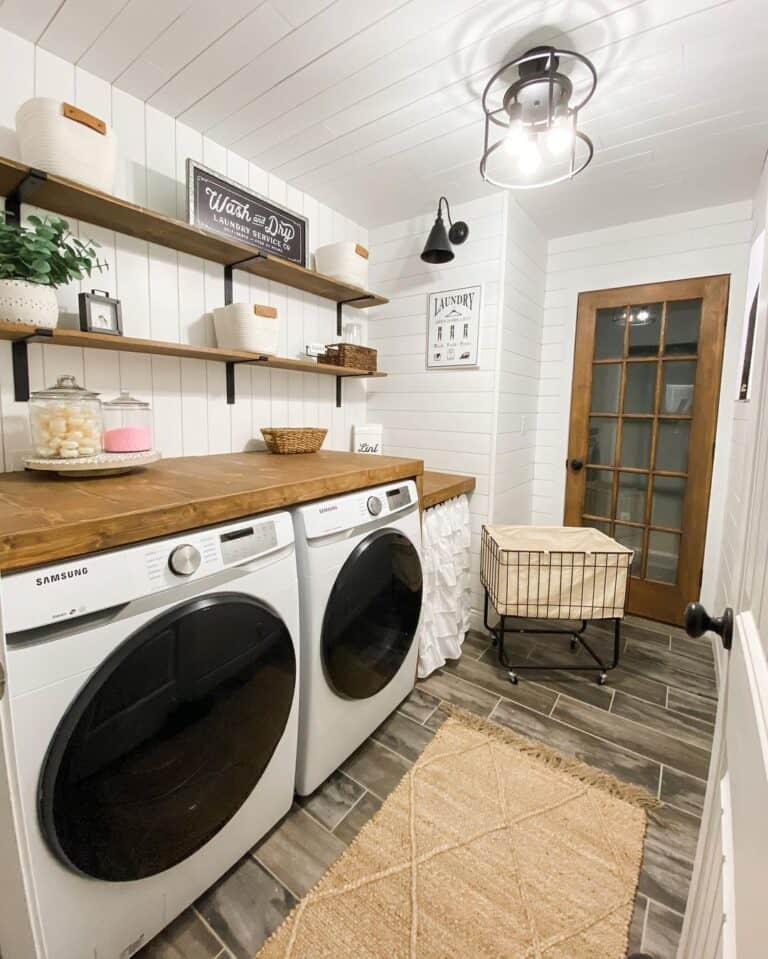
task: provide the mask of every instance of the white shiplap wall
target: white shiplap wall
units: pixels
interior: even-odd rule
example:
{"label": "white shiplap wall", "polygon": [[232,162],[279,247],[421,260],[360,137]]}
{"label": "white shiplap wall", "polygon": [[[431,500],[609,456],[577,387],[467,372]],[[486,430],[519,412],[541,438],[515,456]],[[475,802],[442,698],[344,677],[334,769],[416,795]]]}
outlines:
{"label": "white shiplap wall", "polygon": [[[367,420],[384,425],[383,444],[385,454],[423,457],[427,469],[475,475],[478,484],[471,500],[473,583],[473,607],[478,608],[479,539],[482,523],[488,521],[494,466],[498,339],[506,219],[503,193],[452,208],[453,220],[467,220],[471,234],[452,262],[441,267],[424,264],[419,256],[435,217],[432,213],[371,230],[371,286],[391,300],[388,304],[369,310],[369,343],[379,350],[379,366],[389,372],[388,378],[370,381]],[[482,313],[478,368],[455,370],[425,370],[427,293],[482,283]]]}
{"label": "white shiplap wall", "polygon": [[[423,456],[426,468],[475,475],[478,484],[470,500],[472,531],[472,603],[476,617],[483,604],[478,574],[481,527],[484,522],[530,522],[536,431],[541,318],[547,241],[510,195],[500,193],[454,207],[453,218],[467,220],[471,235],[450,264],[441,267],[426,265],[418,258],[434,218],[434,213],[374,229],[371,234],[371,285],[392,301],[369,312],[369,337],[390,377],[369,384],[368,419],[384,425],[384,451],[391,454]],[[483,284],[479,365],[475,370],[425,370],[427,293],[475,284]]]}
{"label": "white shiplap wall", "polygon": [[[333,377],[236,367],[237,404],[226,405],[224,365],[203,361],[33,345],[30,351],[31,387],[36,390],[53,382],[59,373],[72,372],[83,385],[111,396],[121,387],[153,403],[156,445],[165,456],[196,455],[246,450],[262,425],[320,425],[330,428],[325,448],[348,449],[351,424],[365,421],[365,384],[345,381],[343,407],[336,410]],[[19,105],[32,96],[47,96],[69,101],[109,121],[119,138],[120,168],[116,193],[131,201],[182,219],[186,217],[185,160],[190,156],[309,217],[309,248],[346,238],[367,244],[367,232],[349,220],[196,131],[102,80],[13,34],[0,30],[0,155],[18,157],[13,118]],[[84,224],[72,223],[73,231],[99,241],[110,272],[58,291],[62,311],[77,313],[77,292],[94,287],[108,289],[122,300],[125,335],[215,346],[210,309],[223,303],[223,267],[190,256]],[[235,298],[277,306],[282,323],[281,354],[299,356],[307,342],[335,340],[335,304],[243,273],[235,273]],[[29,443],[27,404],[14,403],[9,343],[0,343],[0,470],[18,469]],[[348,310],[356,319],[365,323],[364,311]]]}
{"label": "white shiplap wall", "polygon": [[738,369],[743,320],[747,261],[752,228],[752,202],[746,201],[554,239],[549,243],[542,342],[534,494],[531,521],[537,525],[562,523],[577,300],[579,292],[707,275],[731,274],[728,320],[711,501],[708,521],[702,597],[705,603],[713,599],[718,572],[733,417],[733,400],[737,393]]}
{"label": "white shiplap wall", "polygon": [[535,457],[539,372],[547,247],[546,238],[510,195],[507,202],[507,222],[504,258],[504,274],[498,366],[495,473],[492,512],[492,520],[503,523],[528,524],[531,520]]}

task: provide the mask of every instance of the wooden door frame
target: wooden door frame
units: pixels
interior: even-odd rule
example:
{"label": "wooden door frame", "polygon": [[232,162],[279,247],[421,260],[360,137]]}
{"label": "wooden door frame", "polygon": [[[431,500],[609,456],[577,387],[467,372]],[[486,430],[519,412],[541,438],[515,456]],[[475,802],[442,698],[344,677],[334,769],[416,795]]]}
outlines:
{"label": "wooden door frame", "polygon": [[[580,526],[586,485],[586,467],[575,473],[567,465],[574,459],[587,462],[586,442],[590,409],[595,330],[594,316],[597,309],[637,303],[648,303],[701,298],[703,302],[693,403],[702,391],[711,392],[714,406],[711,417],[695,417],[691,420],[687,474],[706,480],[693,488],[694,495],[686,495],[683,516],[680,555],[692,558],[681,571],[677,587],[689,600],[698,600],[700,593],[710,500],[726,329],[730,274],[723,274],[584,292],[579,294],[575,335],[564,511],[564,525]],[[650,602],[650,589],[658,590],[658,586],[633,578],[629,594],[629,609],[654,606],[656,619],[680,624],[683,610],[674,599]]]}

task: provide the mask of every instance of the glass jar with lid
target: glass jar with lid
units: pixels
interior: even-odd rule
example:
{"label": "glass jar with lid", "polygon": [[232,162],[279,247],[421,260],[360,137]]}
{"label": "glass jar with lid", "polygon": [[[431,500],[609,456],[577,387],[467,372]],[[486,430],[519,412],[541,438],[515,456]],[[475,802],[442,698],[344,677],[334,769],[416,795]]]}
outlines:
{"label": "glass jar with lid", "polygon": [[106,452],[141,452],[151,450],[153,445],[152,430],[152,412],[150,404],[132,397],[127,391],[121,391],[118,397],[103,404],[104,436],[104,448]]}
{"label": "glass jar with lid", "polygon": [[61,375],[53,387],[30,393],[30,416],[32,439],[36,455],[45,458],[73,459],[97,454],[102,451],[102,410],[99,394],[80,387],[72,375]]}

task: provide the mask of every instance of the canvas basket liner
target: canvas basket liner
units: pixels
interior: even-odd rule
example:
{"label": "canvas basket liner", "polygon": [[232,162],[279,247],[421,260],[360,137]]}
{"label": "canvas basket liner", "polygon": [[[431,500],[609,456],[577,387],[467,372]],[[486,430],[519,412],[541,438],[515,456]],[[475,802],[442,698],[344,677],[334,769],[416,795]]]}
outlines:
{"label": "canvas basket liner", "polygon": [[598,619],[621,618],[624,614],[633,552],[598,530],[584,527],[539,527],[504,525],[483,526],[481,553],[481,580],[498,614],[521,617],[559,619]]}

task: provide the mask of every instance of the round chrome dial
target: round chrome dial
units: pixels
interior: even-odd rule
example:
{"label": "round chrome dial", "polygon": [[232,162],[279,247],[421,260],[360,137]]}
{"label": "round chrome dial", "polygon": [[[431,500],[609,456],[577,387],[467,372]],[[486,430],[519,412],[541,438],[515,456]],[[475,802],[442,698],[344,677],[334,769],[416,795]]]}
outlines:
{"label": "round chrome dial", "polygon": [[172,572],[181,576],[189,576],[196,572],[201,563],[201,555],[197,548],[189,544],[185,544],[176,547],[171,553],[169,557],[168,564]]}
{"label": "round chrome dial", "polygon": [[369,513],[373,516],[378,516],[381,512],[383,507],[381,499],[376,496],[370,496],[367,500],[367,508]]}

